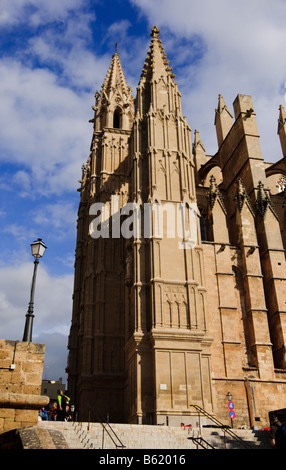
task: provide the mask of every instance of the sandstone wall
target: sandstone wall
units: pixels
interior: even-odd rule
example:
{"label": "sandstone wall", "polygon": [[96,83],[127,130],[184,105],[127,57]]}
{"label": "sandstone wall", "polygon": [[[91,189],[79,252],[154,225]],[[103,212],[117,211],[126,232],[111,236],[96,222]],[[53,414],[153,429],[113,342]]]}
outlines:
{"label": "sandstone wall", "polygon": [[27,342],[11,341],[0,339],[0,433],[4,433],[13,429],[36,424],[38,420],[38,413],[40,408],[47,405],[49,401],[48,397],[40,395],[44,360],[45,344],[40,344]]}

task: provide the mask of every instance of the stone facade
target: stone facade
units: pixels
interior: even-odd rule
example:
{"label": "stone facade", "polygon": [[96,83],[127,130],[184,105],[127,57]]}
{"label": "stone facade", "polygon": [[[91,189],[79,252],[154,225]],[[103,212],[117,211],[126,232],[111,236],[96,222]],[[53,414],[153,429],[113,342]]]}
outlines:
{"label": "stone facade", "polygon": [[[253,103],[250,96],[238,95],[233,104],[234,118],[220,94],[214,116],[219,150],[214,156],[207,155],[197,129],[191,144],[191,130],[181,110],[181,97],[159,36],[159,28],[155,27],[134,100],[125,79],[117,52],[113,56],[101,93],[97,91],[93,122],[94,128],[90,155],[82,170],[78,221],[72,323],[69,337],[68,388],[81,420],[99,420],[108,416],[111,421],[150,424],[192,422],[192,404],[198,405],[225,423],[229,424],[227,393],[231,393],[235,404],[236,424],[264,426],[268,424],[268,411],[285,407],[286,377],[285,335],[286,293],[285,268],[286,224],[286,163],[286,117],[284,107],[280,107],[278,131],[284,157],[275,164],[266,163],[262,157]],[[177,230],[181,215],[190,229],[188,235]],[[159,207],[168,210],[158,219],[153,215]],[[137,211],[141,217],[129,218]],[[160,230],[155,230],[159,220]]]}
{"label": "stone facade", "polygon": [[49,398],[41,395],[41,388],[44,358],[45,345],[36,343],[0,340],[0,433],[4,433],[17,428],[34,425],[38,422],[38,416],[40,408],[49,404]]}

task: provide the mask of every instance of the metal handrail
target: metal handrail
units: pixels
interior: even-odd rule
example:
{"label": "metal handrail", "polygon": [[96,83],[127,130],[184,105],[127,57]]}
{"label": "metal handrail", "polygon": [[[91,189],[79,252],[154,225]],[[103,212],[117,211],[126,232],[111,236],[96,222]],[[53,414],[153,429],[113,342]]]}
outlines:
{"label": "metal handrail", "polygon": [[[124,448],[126,447],[122,442],[119,437],[109,423],[105,423],[101,422],[101,424],[103,428],[102,444],[102,448],[103,448],[104,438],[104,432],[105,430],[114,444],[116,448]],[[112,436],[112,432],[113,433],[115,437],[119,442],[119,445]],[[109,430],[107,428],[108,426]],[[110,430],[111,432],[108,431]]]}
{"label": "metal handrail", "polygon": [[[122,442],[119,437],[111,426],[108,419],[105,418],[101,415],[97,413],[96,415],[96,419],[101,425],[103,429],[102,440],[102,448],[103,450],[104,442],[104,432],[106,431],[116,448],[124,448],[126,447]],[[112,436],[112,432],[115,437],[115,438]],[[118,443],[117,443],[115,439],[117,439]]]}
{"label": "metal handrail", "polygon": [[253,449],[253,447],[242,439],[229,428],[221,423],[217,418],[210,414],[202,408],[200,406],[192,404],[190,406],[194,407],[197,411],[212,421],[219,427],[224,429],[224,431],[237,441],[244,447],[249,449]]}
{"label": "metal handrail", "polygon": [[195,442],[196,444],[201,446],[202,448],[207,449],[211,448],[212,449],[216,449],[212,445],[203,438],[201,437],[196,437],[192,436],[194,437],[189,437],[187,438]]}
{"label": "metal handrail", "polygon": [[[122,442],[119,437],[111,426],[110,423],[106,422],[105,423],[102,417],[97,416],[101,425],[103,429],[102,442],[102,447],[103,449],[104,441],[104,432],[106,432],[107,433],[114,444],[116,448],[124,448],[126,447]],[[82,423],[77,423],[78,430],[82,430]],[[115,438],[112,436],[112,432],[115,437]],[[88,431],[89,429],[89,423],[88,425]],[[117,443],[116,440],[114,439],[117,439]],[[75,423],[72,424],[75,425]]]}

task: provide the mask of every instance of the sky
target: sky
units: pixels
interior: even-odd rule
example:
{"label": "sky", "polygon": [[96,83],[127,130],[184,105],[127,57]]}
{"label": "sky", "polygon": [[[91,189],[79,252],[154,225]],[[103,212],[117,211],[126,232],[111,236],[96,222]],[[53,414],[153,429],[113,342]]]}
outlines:
{"label": "sky", "polygon": [[66,384],[67,343],[72,313],[72,301],[77,215],[81,166],[87,161],[91,141],[94,98],[96,90],[100,90],[117,44],[117,49],[127,82],[132,88],[134,97],[149,46],[151,27],[157,25],[160,29],[160,37],[182,96],[182,107],[193,134],[198,129],[207,154],[212,155],[218,151],[214,122],[219,92],[223,96],[230,111],[238,93],[252,95],[264,160],[274,163],[283,157],[277,133],[277,125],[280,104],[285,105],[286,88],[285,29],[286,0],[216,0],[77,0],[0,0],[0,325],[0,337],[9,340],[22,340],[33,271],[33,260],[30,244],[40,237],[48,247],[38,267],[35,295],[33,341],[46,344],[43,379],[53,380],[61,377]]}

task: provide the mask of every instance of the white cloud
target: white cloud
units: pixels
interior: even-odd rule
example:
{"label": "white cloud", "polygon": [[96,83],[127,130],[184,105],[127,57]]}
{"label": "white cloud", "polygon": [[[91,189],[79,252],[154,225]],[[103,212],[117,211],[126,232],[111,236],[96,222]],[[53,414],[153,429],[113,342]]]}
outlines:
{"label": "white cloud", "polygon": [[111,24],[108,28],[106,33],[106,37],[108,38],[112,38],[113,39],[114,37],[121,41],[124,40],[125,42],[128,32],[129,28],[131,27],[131,23],[128,19],[124,19]]}
{"label": "white cloud", "polygon": [[[0,97],[1,105],[0,124],[1,160],[5,162],[12,162],[29,168],[33,185],[37,185],[37,190],[43,194],[58,193],[67,190],[74,189],[75,183],[79,178],[79,173],[82,162],[86,161],[89,151],[89,144],[92,132],[91,126],[88,122],[91,96],[87,93],[78,94],[69,89],[57,84],[56,76],[48,70],[30,69],[13,60],[3,60],[0,65]],[[28,184],[28,177],[27,172],[18,173],[18,181],[22,176],[22,183]]]}
{"label": "white cloud", "polygon": [[[81,165],[87,160],[92,133],[92,125],[87,121],[93,117],[91,107],[94,103],[94,91],[99,89],[108,69],[110,58],[103,55],[98,57],[88,49],[92,35],[91,26],[94,16],[81,10],[83,2],[73,1],[60,2],[52,1],[44,3],[32,0],[16,0],[14,4],[4,1],[0,15],[9,14],[10,22],[23,21],[25,9],[29,7],[33,14],[38,14],[43,22],[50,22],[48,27],[34,31],[30,29],[28,38],[13,58],[7,55],[0,64],[0,160],[22,166],[19,173],[12,178],[11,183],[15,185],[23,196],[35,192],[42,195],[57,194],[74,189],[79,178]],[[26,23],[32,20],[29,14]],[[62,17],[66,20],[59,25]],[[5,26],[10,23],[8,19]]]}
{"label": "white cloud", "polygon": [[50,1],[42,0],[1,0],[0,13],[0,21],[4,26],[13,25],[24,22],[36,27],[55,21],[59,22],[63,22],[71,12],[80,9],[84,4],[84,0],[61,0],[60,2],[57,0],[48,0]]}
{"label": "white cloud", "polygon": [[84,44],[78,43],[75,44],[69,43],[67,47],[62,41],[58,41],[57,33],[51,32],[40,36],[34,37],[29,41],[29,46],[27,50],[27,55],[31,54],[46,66],[57,67],[58,79],[67,86],[79,88],[81,91],[87,88],[94,90],[96,86],[100,87],[103,81],[109,65],[110,57],[103,56],[98,58],[95,53],[88,51]]}
{"label": "white cloud", "polygon": [[[58,333],[67,334],[71,317],[72,293],[73,275],[67,275],[60,277],[52,277],[45,268],[44,262],[41,261],[38,267],[35,294],[35,306],[34,333],[35,339],[41,332],[50,333]],[[33,262],[24,262],[11,266],[1,266],[0,271],[0,307],[1,337],[8,339],[17,340],[21,339],[24,329],[25,315],[28,307],[33,268]]]}
{"label": "white cloud", "polygon": [[34,35],[29,39],[25,52],[27,58],[31,57],[36,60],[43,66],[54,68],[58,79],[67,86],[76,87],[81,90],[88,88],[94,91],[95,86],[100,87],[108,68],[109,64],[110,58],[103,55],[97,56],[94,50],[88,50],[92,39],[92,26],[95,30],[98,26],[92,15],[80,12],[75,16],[70,16],[65,23],[63,27],[57,28],[56,25],[52,25],[38,34]]}
{"label": "white cloud", "polygon": [[[14,237],[17,242],[18,243],[22,241],[26,241],[28,237],[29,238],[31,239],[33,235],[33,231],[28,229],[27,227],[15,222],[15,223],[8,224],[2,227],[1,228],[1,232],[4,233],[8,234]],[[3,252],[2,255],[3,257]]]}
{"label": "white cloud", "polygon": [[[38,267],[35,292],[33,334],[33,342],[38,342],[46,344],[45,363],[52,366],[51,370],[54,375],[53,379],[64,375],[67,358],[67,337],[70,325],[72,306],[72,294],[73,276],[69,275],[58,277],[51,277],[45,267],[44,263],[41,261]],[[2,339],[21,341],[24,332],[25,318],[28,306],[33,268],[33,263],[24,261],[12,266],[2,266],[0,269],[0,315],[1,331],[0,335]]]}
{"label": "white cloud", "polygon": [[20,188],[20,193],[21,197],[24,197],[30,194],[32,189],[32,184],[30,174],[26,171],[22,170],[18,170],[13,176],[12,179],[14,184]]}
{"label": "white cloud", "polygon": [[44,233],[48,227],[50,237],[53,236],[57,240],[59,240],[68,237],[75,233],[77,213],[77,208],[70,202],[61,201],[57,203],[40,205],[37,210],[33,215],[33,221],[40,227]]}

